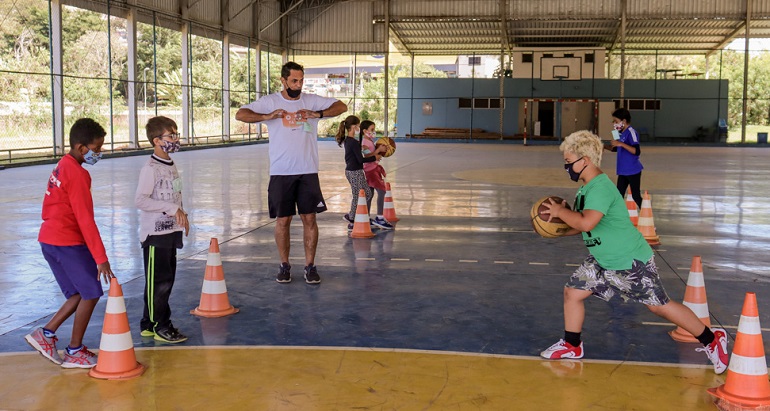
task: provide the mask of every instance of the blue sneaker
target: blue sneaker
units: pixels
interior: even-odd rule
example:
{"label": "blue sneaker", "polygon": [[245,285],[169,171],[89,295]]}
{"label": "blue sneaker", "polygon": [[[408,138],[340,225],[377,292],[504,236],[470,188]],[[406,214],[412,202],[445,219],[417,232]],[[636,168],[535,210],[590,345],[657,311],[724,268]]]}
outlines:
{"label": "blue sneaker", "polygon": [[389,230],[394,228],[393,225],[383,218],[379,217],[376,218],[372,220],[370,220],[372,225],[373,225],[379,228]]}

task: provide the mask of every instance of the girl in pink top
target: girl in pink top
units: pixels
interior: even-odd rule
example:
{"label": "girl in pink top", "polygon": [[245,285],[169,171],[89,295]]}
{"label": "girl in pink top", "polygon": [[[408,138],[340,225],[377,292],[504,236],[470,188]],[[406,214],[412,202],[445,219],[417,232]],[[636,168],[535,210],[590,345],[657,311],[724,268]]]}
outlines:
{"label": "girl in pink top", "polygon": [[[386,173],[378,161],[364,163],[363,166],[366,177],[367,184],[377,192],[377,217],[372,222],[373,225],[383,229],[392,229],[393,225],[383,217],[384,201],[386,190],[384,178]],[[365,120],[361,123],[359,139],[361,144],[364,157],[375,152],[375,124],[369,120]],[[367,205],[369,210],[371,210],[371,196]]]}

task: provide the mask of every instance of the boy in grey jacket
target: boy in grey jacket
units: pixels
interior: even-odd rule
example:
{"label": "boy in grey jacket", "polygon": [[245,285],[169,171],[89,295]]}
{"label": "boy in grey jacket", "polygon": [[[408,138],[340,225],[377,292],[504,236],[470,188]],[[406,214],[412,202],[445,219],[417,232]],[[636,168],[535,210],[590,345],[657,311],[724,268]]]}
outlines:
{"label": "boy in grey jacket", "polygon": [[172,325],[169,299],[175,278],[177,249],[183,246],[182,232],[189,234],[188,217],[182,206],[182,182],[177,169],[169,154],[177,151],[181,145],[176,123],[170,118],[160,116],[149,119],[146,128],[148,140],[153,144],[153,153],[141,170],[134,202],[140,211],[140,240],[143,251],[146,283],[144,293],[144,313],[140,324],[142,337],[152,337],[158,341],[169,343],[180,343],[188,339]]}

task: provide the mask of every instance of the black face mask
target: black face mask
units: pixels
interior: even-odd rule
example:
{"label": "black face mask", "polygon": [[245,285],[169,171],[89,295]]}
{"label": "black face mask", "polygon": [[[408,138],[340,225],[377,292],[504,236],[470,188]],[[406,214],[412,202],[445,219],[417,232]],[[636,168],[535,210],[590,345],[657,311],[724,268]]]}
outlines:
{"label": "black face mask", "polygon": [[579,180],[580,176],[587,166],[587,163],[580,172],[575,172],[573,169],[573,165],[577,162],[583,159],[584,158],[581,158],[573,162],[565,164],[564,167],[567,171],[571,180],[575,182]]}
{"label": "black face mask", "polygon": [[286,90],[287,93],[290,98],[298,98],[301,93],[301,89],[297,90],[293,90],[293,89],[287,87]]}

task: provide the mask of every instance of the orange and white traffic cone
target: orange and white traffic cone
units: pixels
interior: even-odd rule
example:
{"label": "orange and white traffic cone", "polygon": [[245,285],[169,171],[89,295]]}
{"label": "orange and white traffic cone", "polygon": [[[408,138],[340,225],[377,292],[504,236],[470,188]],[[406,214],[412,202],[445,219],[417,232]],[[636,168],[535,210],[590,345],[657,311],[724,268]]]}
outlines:
{"label": "orange and white traffic cone", "polygon": [[649,245],[661,245],[660,240],[656,232],[651,204],[651,197],[646,190],[644,193],[641,211],[637,227],[642,234]]}
{"label": "orange and white traffic cone", "polygon": [[[709,308],[707,302],[705,284],[701,258],[700,256],[694,256],[692,261],[685,292],[683,304],[692,310],[705,326],[711,327]],[[668,332],[674,341],[693,343],[698,342],[697,338],[681,327],[677,327],[675,330]]]}
{"label": "orange and white traffic cone", "polygon": [[630,188],[627,193],[626,199],[626,203],[629,214],[630,219],[634,226],[637,227],[639,219],[639,213],[638,215],[637,205],[634,200],[631,193]]}
{"label": "orange and white traffic cone", "polygon": [[761,332],[756,294],[748,292],[745,298],[734,347],[729,363],[725,384],[716,388],[708,389],[709,394],[715,397],[715,403],[720,410],[770,410],[770,383]]}
{"label": "orange and white traffic cone", "polygon": [[383,216],[388,222],[393,223],[398,222],[399,218],[397,217],[394,205],[391,191],[391,187],[390,183],[386,183],[386,193],[384,201]]}
{"label": "orange and white traffic cone", "polygon": [[208,318],[221,317],[236,313],[240,310],[232,306],[229,301],[221,260],[220,251],[217,238],[212,238],[210,244],[199,306],[189,312],[194,315]]}
{"label": "orange and white traffic cone", "polygon": [[141,375],[146,368],[136,360],[122,289],[117,279],[113,277],[111,280],[98,356],[96,366],[89,371],[89,376],[99,379],[130,379]]}
{"label": "orange and white traffic cone", "polygon": [[368,208],[367,207],[365,190],[360,188],[358,199],[355,218],[354,219],[354,226],[350,236],[352,238],[371,238],[375,236],[371,230]]}

